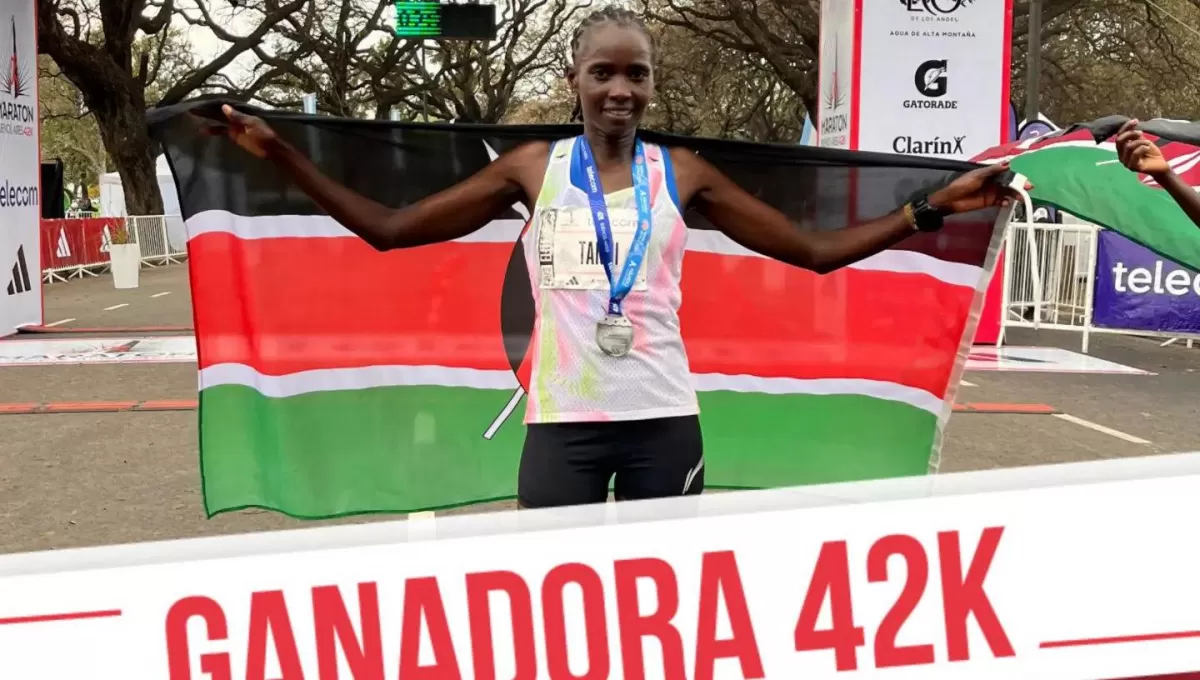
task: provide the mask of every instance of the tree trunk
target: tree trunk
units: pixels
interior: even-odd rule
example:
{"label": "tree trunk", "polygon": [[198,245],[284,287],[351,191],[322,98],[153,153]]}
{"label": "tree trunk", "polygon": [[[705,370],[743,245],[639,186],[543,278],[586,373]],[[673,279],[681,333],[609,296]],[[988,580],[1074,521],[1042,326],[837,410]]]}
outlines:
{"label": "tree trunk", "polygon": [[143,93],[135,86],[131,88],[112,88],[90,93],[88,105],[96,117],[102,140],[122,181],[127,215],[162,215],[163,202],[156,175],[155,145],[149,135],[145,117],[146,108]]}

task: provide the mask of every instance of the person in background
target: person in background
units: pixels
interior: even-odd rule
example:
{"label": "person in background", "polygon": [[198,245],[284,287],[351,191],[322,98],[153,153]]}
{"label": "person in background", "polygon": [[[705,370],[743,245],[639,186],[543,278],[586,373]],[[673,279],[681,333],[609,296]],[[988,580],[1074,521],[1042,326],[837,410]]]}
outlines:
{"label": "person in background", "polygon": [[1144,133],[1136,128],[1139,123],[1138,119],[1131,119],[1119,129],[1116,139],[1116,144],[1119,161],[1127,168],[1137,173],[1147,175],[1160,185],[1186,213],[1193,223],[1200,227],[1200,198],[1194,189],[1175,173],[1156,144],[1145,137]]}

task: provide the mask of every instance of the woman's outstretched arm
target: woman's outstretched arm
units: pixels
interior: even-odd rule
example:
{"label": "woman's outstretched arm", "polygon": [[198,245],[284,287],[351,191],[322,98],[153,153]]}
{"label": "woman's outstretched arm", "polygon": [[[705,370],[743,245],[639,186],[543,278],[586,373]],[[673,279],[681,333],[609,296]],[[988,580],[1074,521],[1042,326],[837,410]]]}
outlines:
{"label": "woman's outstretched arm", "polygon": [[535,176],[539,177],[548,157],[549,147],[546,143],[529,143],[502,155],[473,175],[453,186],[400,209],[391,208],[364,196],[326,176],[301,152],[281,138],[260,118],[239,112],[226,105],[224,111],[229,124],[218,128],[245,150],[276,165],[307,195],[333,218],[378,250],[413,247],[461,238],[483,227],[517,202],[529,204],[531,195],[538,190],[530,184]]}
{"label": "woman's outstretched arm", "polygon": [[[780,261],[820,273],[826,273],[878,253],[916,233],[915,222],[902,206],[885,216],[847,228],[828,231],[809,231],[796,228],[784,214],[751,195],[713,166],[689,150],[673,149],[672,154],[682,202],[695,208],[731,239],[751,250]],[[927,198],[931,206],[946,214],[967,212],[996,204],[1007,197],[1006,190],[994,181],[1007,169],[1007,165],[1000,164],[967,172]]]}
{"label": "woman's outstretched arm", "polygon": [[1126,122],[1120,129],[1116,138],[1116,146],[1119,159],[1124,166],[1132,171],[1150,176],[1172,197],[1194,224],[1200,227],[1200,196],[1175,173],[1156,144],[1145,138],[1142,132],[1136,129],[1139,120],[1133,119]]}

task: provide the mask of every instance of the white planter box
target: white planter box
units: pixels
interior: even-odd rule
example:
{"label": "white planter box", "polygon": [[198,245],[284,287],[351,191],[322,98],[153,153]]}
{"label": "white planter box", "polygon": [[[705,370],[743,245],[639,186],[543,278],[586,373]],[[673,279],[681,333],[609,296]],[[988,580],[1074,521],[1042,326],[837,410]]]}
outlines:
{"label": "white planter box", "polygon": [[139,284],[140,261],[141,257],[140,247],[136,242],[127,244],[109,244],[109,251],[111,266],[111,271],[115,288],[122,289],[137,288]]}

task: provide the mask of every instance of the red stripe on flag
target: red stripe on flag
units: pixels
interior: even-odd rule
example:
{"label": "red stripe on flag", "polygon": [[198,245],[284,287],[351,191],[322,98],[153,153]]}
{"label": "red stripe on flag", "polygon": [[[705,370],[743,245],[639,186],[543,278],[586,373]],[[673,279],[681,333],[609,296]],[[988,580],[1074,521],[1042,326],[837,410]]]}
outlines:
{"label": "red stripe on flag", "polygon": [[831,378],[884,380],[923,389],[943,397],[975,290],[945,283],[930,276],[846,268],[823,276],[763,258],[736,257],[690,252],[685,260],[681,321],[693,373],[749,374],[765,377]]}
{"label": "red stripe on flag", "polygon": [[500,328],[500,293],[512,245],[499,243],[454,243],[379,253],[358,238],[280,238],[243,240],[228,234],[206,234],[189,243],[193,283],[192,288],[201,368],[222,363],[243,363],[271,376],[306,370],[384,365],[443,365],[477,369],[508,370]]}
{"label": "red stripe on flag", "polygon": [[[511,243],[452,243],[380,254],[356,238],[290,238],[243,240],[227,234],[211,234],[194,239],[190,246],[201,367],[222,363],[243,363],[272,376],[304,370],[381,365],[427,365],[496,370],[508,369],[500,326],[501,294]],[[943,396],[974,290],[922,275],[849,269],[822,276],[763,258],[691,252],[685,258],[681,322],[693,372],[768,377],[866,379],[896,382]]]}

